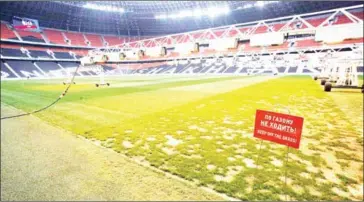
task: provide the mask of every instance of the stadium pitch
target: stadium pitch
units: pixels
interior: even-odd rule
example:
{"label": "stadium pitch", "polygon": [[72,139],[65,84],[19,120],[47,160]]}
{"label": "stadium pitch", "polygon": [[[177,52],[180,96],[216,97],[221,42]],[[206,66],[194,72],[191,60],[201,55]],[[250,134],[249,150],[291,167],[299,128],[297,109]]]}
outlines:
{"label": "stadium pitch", "polygon": [[[197,76],[130,76],[105,78],[112,86],[94,87],[99,78],[76,78],[77,85],[72,85],[69,92],[60,102],[48,109],[35,115],[46,122],[62,128],[129,157],[143,164],[152,166],[204,187],[208,187],[232,197],[244,200],[284,200],[287,194],[289,200],[363,200],[363,93],[346,90],[327,93],[320,84],[308,76],[287,76],[283,77],[265,76]],[[253,138],[254,116],[257,109],[281,112],[299,116],[305,118],[300,150],[290,149],[288,165],[284,164],[287,147],[264,141],[257,164],[260,140]],[[26,112],[38,109],[52,102],[65,88],[61,80],[23,80],[19,81],[2,81],[1,92],[1,102],[13,106]],[[287,187],[285,183],[285,169],[287,169]],[[364,78],[360,77],[361,84]]]}

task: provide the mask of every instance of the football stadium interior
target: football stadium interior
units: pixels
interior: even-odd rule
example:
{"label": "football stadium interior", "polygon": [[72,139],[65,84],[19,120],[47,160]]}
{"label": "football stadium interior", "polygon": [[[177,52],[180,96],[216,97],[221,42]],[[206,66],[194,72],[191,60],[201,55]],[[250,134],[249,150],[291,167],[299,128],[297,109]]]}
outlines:
{"label": "football stadium interior", "polygon": [[22,200],[190,200],[299,201],[304,200],[363,201],[363,1],[0,1],[1,31],[1,200],[13,201]]}

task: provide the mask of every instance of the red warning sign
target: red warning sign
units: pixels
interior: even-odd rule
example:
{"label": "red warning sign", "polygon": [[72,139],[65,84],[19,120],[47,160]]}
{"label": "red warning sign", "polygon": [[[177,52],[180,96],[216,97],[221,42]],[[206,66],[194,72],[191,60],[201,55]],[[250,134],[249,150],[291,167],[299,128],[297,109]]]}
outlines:
{"label": "red warning sign", "polygon": [[298,149],[299,148],[304,118],[295,116],[273,112],[261,110],[257,110],[256,113],[254,133],[254,137],[285,145]]}

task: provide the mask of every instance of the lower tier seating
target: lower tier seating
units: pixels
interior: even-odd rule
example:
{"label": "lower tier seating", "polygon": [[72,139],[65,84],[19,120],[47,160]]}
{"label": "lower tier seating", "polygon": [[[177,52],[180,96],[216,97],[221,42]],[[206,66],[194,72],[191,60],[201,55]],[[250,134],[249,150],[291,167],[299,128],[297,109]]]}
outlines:
{"label": "lower tier seating", "polygon": [[[272,67],[262,68],[264,67],[248,67],[244,65],[234,65],[223,62],[217,62],[212,59],[203,60],[198,63],[187,62],[184,64],[176,64],[168,62],[133,64],[121,64],[117,65],[113,64],[107,64],[103,65],[104,69],[106,75],[140,74],[150,75],[157,74],[272,74],[276,73],[283,74],[283,73],[294,74],[307,73],[305,74],[319,73],[320,69],[300,68],[296,66],[286,67],[282,66],[270,68]],[[74,72],[79,63],[75,62],[61,62],[39,61],[34,62],[28,61],[19,61],[4,59],[1,63],[1,74],[2,78],[16,78],[16,76],[9,68],[5,66],[4,62],[8,64],[11,69],[22,78],[45,77],[67,77],[71,75],[70,72]],[[75,76],[95,76],[100,73],[97,69],[84,67],[79,69],[79,71]],[[363,73],[363,67],[361,66],[357,68],[358,72]]]}

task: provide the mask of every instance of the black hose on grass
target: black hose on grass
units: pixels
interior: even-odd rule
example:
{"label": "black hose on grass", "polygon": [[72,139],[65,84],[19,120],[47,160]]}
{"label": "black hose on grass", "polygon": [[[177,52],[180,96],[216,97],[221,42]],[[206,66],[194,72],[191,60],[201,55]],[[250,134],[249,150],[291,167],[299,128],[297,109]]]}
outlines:
{"label": "black hose on grass", "polygon": [[37,113],[47,109],[55,104],[62,98],[66,95],[73,82],[77,72],[80,66],[79,64],[76,69],[74,73],[70,82],[62,94],[54,101],[48,105],[40,109],[36,110],[32,112],[25,113],[17,115],[9,116],[5,117],[1,117],[1,120],[15,118],[29,115]]}

